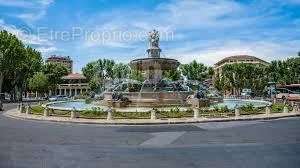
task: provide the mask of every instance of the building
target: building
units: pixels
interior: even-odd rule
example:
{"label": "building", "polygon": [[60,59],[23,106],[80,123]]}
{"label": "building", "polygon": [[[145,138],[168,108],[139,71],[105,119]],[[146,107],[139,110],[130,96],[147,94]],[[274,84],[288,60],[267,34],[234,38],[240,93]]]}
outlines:
{"label": "building", "polygon": [[56,95],[76,96],[90,91],[90,89],[86,77],[81,74],[77,73],[72,73],[68,75],[63,77],[62,78],[63,81],[62,84],[59,84],[56,91]]}
{"label": "building", "polygon": [[73,66],[73,62],[69,56],[59,56],[53,55],[49,57],[48,57],[46,61],[46,63],[60,63],[64,65],[68,68],[70,74],[71,72],[72,74]]}
{"label": "building", "polygon": [[222,74],[222,70],[225,65],[229,64],[242,63],[255,64],[268,65],[269,63],[261,59],[254,56],[244,55],[237,55],[233,56],[230,56],[223,59],[219,61],[215,64],[214,65],[214,71],[215,75],[220,75]]}

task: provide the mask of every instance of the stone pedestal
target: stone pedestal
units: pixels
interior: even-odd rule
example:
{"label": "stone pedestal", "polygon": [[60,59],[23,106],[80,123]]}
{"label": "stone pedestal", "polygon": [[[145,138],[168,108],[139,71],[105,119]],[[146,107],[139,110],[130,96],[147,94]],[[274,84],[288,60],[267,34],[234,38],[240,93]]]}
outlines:
{"label": "stone pedestal", "polygon": [[44,115],[43,113],[44,117],[48,117],[50,114],[49,115],[49,110],[46,106],[44,109]]}
{"label": "stone pedestal", "polygon": [[107,112],[107,120],[112,120],[113,119],[112,114],[112,110],[110,108]]}
{"label": "stone pedestal", "polygon": [[283,113],[288,113],[289,111],[288,107],[285,106],[283,109]]}
{"label": "stone pedestal", "polygon": [[271,113],[271,109],[268,105],[265,109],[265,113],[266,115],[270,115]]}
{"label": "stone pedestal", "polygon": [[21,103],[19,112],[22,113],[24,112],[25,108],[26,107],[22,104]]}
{"label": "stone pedestal", "polygon": [[194,98],[191,100],[192,108],[198,109],[202,107],[208,107],[209,105],[209,100],[207,99],[200,99]]}
{"label": "stone pedestal", "polygon": [[194,115],[194,119],[198,119],[199,117],[199,109],[193,109]]}
{"label": "stone pedestal", "polygon": [[79,116],[79,112],[77,112],[74,108],[71,112],[71,117],[72,119],[80,117]]}
{"label": "stone pedestal", "polygon": [[30,106],[28,104],[26,107],[26,114],[30,114]]}
{"label": "stone pedestal", "polygon": [[235,117],[239,117],[240,116],[240,112],[239,108],[235,108]]}
{"label": "stone pedestal", "polygon": [[294,104],[292,112],[294,113],[298,112],[298,107],[295,105]]}
{"label": "stone pedestal", "polygon": [[150,116],[151,120],[156,120],[156,111],[155,110],[151,110],[151,118]]}

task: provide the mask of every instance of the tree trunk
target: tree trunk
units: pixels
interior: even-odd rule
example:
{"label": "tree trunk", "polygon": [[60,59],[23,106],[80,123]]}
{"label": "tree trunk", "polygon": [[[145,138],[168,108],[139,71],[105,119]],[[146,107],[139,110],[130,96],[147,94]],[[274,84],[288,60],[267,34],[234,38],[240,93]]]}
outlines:
{"label": "tree trunk", "polygon": [[0,93],[2,93],[2,88],[4,79],[4,75],[1,71],[0,74]]}

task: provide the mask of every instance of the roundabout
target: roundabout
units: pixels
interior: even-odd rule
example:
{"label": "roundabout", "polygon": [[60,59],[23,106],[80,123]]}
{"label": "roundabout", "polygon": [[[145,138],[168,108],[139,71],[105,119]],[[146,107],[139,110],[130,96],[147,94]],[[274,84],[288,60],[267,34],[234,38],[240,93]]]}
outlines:
{"label": "roundabout", "polygon": [[[62,167],[66,168],[77,167],[97,168],[104,167],[212,167],[298,167],[300,152],[300,131],[299,117],[272,120],[240,121],[197,123],[174,125],[113,126],[94,124],[85,124],[28,120],[22,120],[6,117],[7,111],[0,115],[0,129],[1,133],[0,140],[0,167],[22,167],[26,168],[55,167]],[[8,108],[6,105],[5,109],[10,110],[16,109],[18,105],[12,105]]]}

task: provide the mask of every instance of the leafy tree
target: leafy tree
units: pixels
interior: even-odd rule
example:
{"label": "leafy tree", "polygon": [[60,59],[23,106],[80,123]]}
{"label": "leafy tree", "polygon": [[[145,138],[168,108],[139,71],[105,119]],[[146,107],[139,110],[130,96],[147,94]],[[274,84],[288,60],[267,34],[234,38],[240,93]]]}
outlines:
{"label": "leafy tree", "polygon": [[194,59],[191,63],[187,64],[183,64],[180,66],[180,70],[181,70],[183,75],[185,76],[190,80],[196,80],[201,82],[208,78],[209,76],[209,68],[204,65],[205,64],[199,63],[197,63]]}
{"label": "leafy tree", "polygon": [[164,77],[169,79],[173,81],[179,80],[181,76],[181,72],[177,69],[175,70],[164,71],[163,74]]}
{"label": "leafy tree", "polygon": [[141,81],[141,82],[145,80],[144,76],[143,76],[142,72],[137,70],[131,69],[130,71],[129,78],[134,80]]}
{"label": "leafy tree", "polygon": [[61,82],[61,78],[66,75],[68,74],[68,69],[65,65],[58,63],[47,63],[43,68],[43,72],[47,77],[49,84],[49,88],[51,89],[55,89],[58,83],[59,84]]}
{"label": "leafy tree", "polygon": [[37,73],[33,75],[34,76],[29,79],[29,83],[28,85],[30,90],[35,92],[35,91],[39,93],[46,93],[48,90],[49,84],[47,76],[43,73],[41,72],[37,72]]}
{"label": "leafy tree", "polygon": [[91,89],[91,90],[96,92],[100,91],[103,85],[100,81],[97,76],[93,77],[89,82],[89,85]]}
{"label": "leafy tree", "polygon": [[130,70],[129,66],[127,64],[119,63],[120,64],[115,64],[113,68],[113,72],[114,76],[113,78],[120,79],[124,78],[128,78]]}

